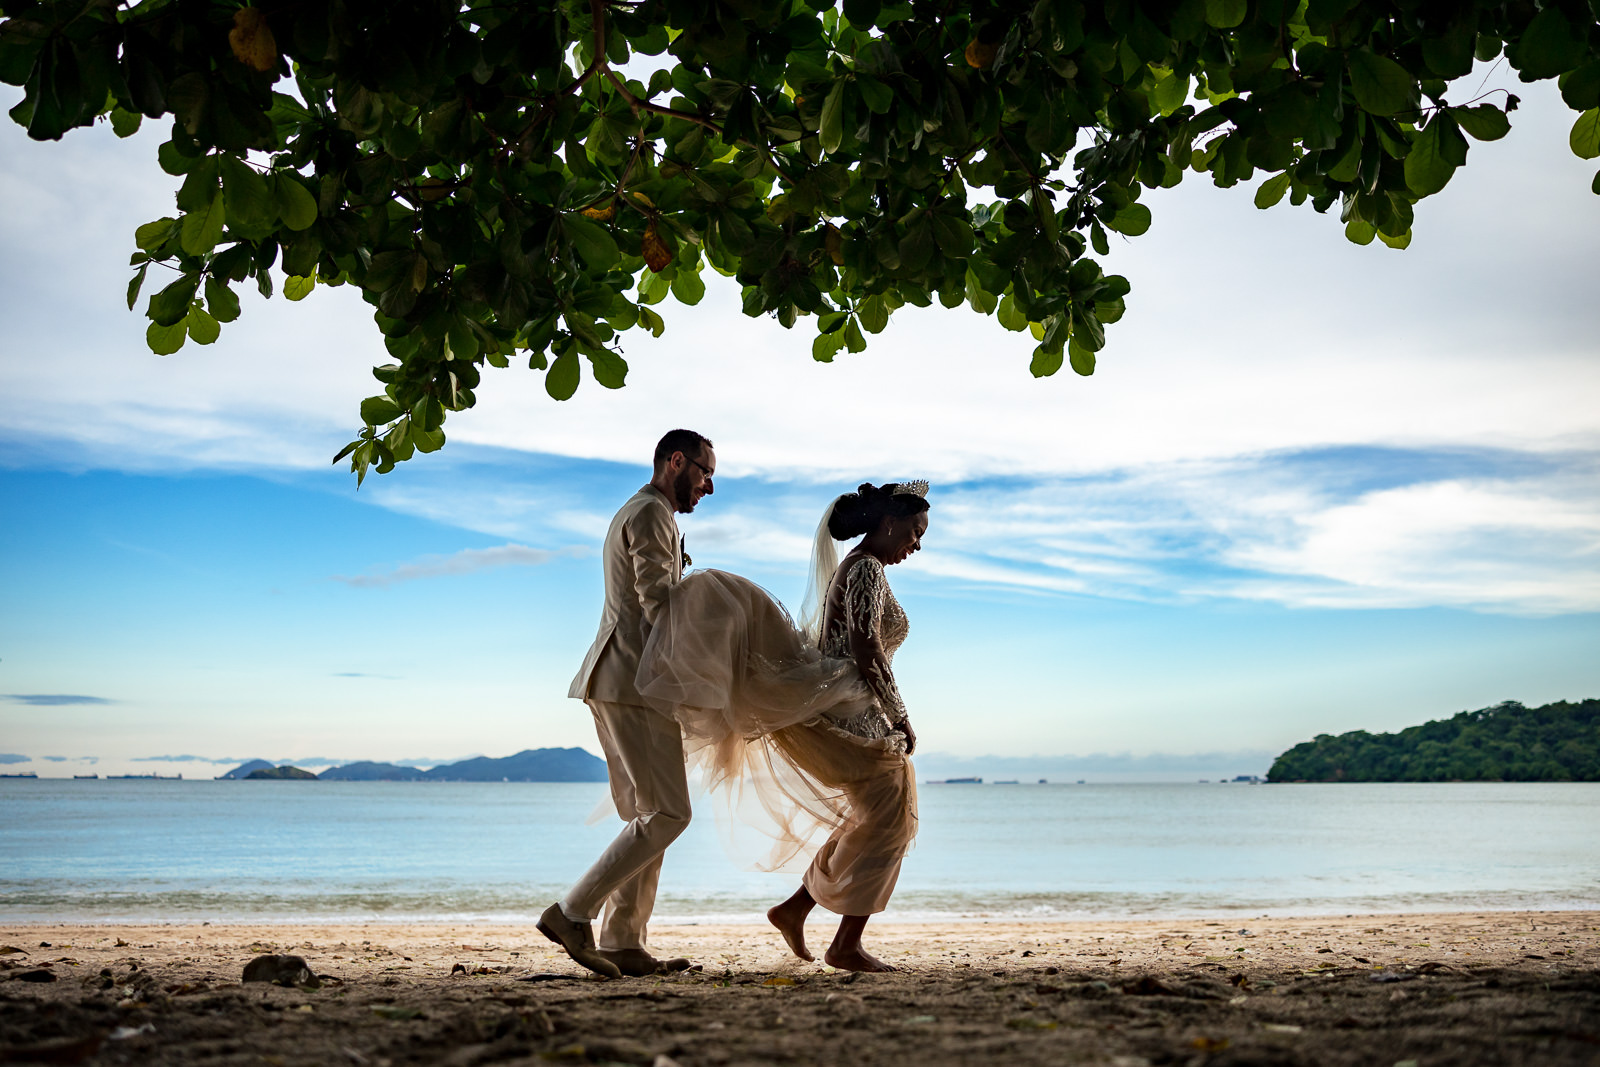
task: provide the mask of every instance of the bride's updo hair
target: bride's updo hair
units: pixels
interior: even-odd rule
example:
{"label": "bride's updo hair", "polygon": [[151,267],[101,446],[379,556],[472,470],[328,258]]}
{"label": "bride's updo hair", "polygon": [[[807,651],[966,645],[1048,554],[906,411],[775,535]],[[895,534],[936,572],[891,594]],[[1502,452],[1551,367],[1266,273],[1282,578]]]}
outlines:
{"label": "bride's updo hair", "polygon": [[882,486],[864,483],[855,492],[843,495],[835,504],[828,525],[829,534],[836,540],[848,540],[867,534],[876,528],[883,517],[902,518],[929,511],[929,504],[925,497],[912,492],[896,492],[900,487],[899,483],[887,483]]}

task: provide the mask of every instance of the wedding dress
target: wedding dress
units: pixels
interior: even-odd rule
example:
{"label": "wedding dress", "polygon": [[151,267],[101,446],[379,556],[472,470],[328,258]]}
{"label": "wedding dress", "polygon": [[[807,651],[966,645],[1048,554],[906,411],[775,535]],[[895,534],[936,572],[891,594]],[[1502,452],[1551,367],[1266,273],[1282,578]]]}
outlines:
{"label": "wedding dress", "polygon": [[[692,574],[671,590],[668,607],[647,641],[636,684],[649,703],[681,722],[689,762],[725,809],[718,817],[735,853],[749,853],[744,831],[758,831],[768,848],[752,866],[764,870],[791,869],[808,860],[802,881],[818,903],[840,915],[866,915],[884,910],[917,825],[915,784],[904,733],[893,726],[906,716],[890,663],[910,627],[878,560],[865,557],[851,561],[845,574],[829,575],[842,594],[823,628],[819,609],[813,636],[796,627],[785,609],[753,581],[713,569]],[[874,650],[864,675],[851,652],[853,637]]]}

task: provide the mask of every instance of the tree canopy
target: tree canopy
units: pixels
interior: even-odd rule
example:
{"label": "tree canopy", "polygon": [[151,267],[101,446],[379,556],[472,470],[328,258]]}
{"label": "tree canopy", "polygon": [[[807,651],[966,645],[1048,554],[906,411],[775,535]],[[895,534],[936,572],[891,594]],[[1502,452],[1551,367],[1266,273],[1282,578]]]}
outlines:
{"label": "tree canopy", "polygon": [[1291,748],[1276,759],[1267,776],[1271,782],[1298,781],[1600,781],[1600,700],[1592,699],[1574,703],[1558,702],[1530,709],[1513,700],[1476,711],[1463,711],[1447,720],[1431,721],[1390,735],[1356,731],[1335,736],[1325,734]]}
{"label": "tree canopy", "polygon": [[1515,95],[1472,96],[1474,60],[1506,62],[1525,81],[1554,78],[1577,113],[1570,146],[1582,159],[1600,156],[1600,0],[843,0],[205,0],[0,0],[0,78],[25,90],[10,116],[40,140],[104,120],[125,137],[148,119],[172,118],[158,165],[182,181],[174,214],[138,228],[128,306],[146,289],[147,343],[158,354],[212,341],[240,315],[238,284],[300,300],[319,284],[359,286],[393,361],[373,370],[384,391],[360,403],[361,433],[342,453],[359,477],[443,445],[446,413],[472,407],[484,366],[525,359],[557,400],[570,397],[587,371],[602,387],[621,388],[628,373],[619,338],[632,328],[662,334],[661,301],[699,302],[707,268],[740,284],[744,313],[815,326],[814,358],[861,351],[901,305],[967,306],[1035,339],[1032,374],[1091,373],[1131,286],[1100,267],[1112,232],[1136,238],[1153,223],[1145,195],[1199,173],[1228,188],[1266,172],[1254,203],[1336,208],[1349,240],[1406,247],[1416,204],[1444,187],[1476,141],[1505,136]]}

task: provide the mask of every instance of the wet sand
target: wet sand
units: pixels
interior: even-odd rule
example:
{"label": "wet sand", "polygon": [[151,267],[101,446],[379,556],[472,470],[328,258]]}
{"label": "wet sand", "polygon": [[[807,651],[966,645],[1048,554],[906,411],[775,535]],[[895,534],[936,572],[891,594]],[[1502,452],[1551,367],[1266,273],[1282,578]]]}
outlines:
{"label": "wet sand", "polygon": [[[880,976],[838,972],[788,956],[776,932],[758,925],[654,927],[652,949],[691,957],[701,968],[673,976],[603,981],[574,966],[528,924],[0,925],[0,1062],[301,1065],[626,1063],[657,1067],[754,1064],[1102,1064],[1111,1067],[1154,1065],[1531,1065],[1600,1064],[1600,911],[1129,922],[872,924],[867,946],[900,970]],[[245,964],[264,953],[301,955],[320,981],[317,989],[240,982]],[[819,957],[832,928],[814,922],[807,935]]]}

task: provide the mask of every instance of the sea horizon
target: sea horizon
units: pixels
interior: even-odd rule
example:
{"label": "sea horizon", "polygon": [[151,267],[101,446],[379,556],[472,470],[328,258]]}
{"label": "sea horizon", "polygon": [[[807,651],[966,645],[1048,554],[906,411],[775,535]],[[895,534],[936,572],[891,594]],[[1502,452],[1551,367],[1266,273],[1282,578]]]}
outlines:
{"label": "sea horizon", "polygon": [[[921,783],[919,832],[884,922],[1052,921],[1591,909],[1600,907],[1600,859],[1591,845],[1600,822],[1600,783],[1310,783],[1278,788],[1192,783],[1064,784],[1050,787]],[[0,782],[0,849],[9,859],[0,881],[0,922],[440,922],[529,923],[591,863],[621,824],[604,813],[604,783],[511,783],[257,782],[13,779]],[[792,892],[799,871],[767,873],[740,868],[765,851],[737,825],[717,818],[715,797],[701,796],[690,828],[666,855],[655,919],[665,923],[759,923],[766,907]]]}

